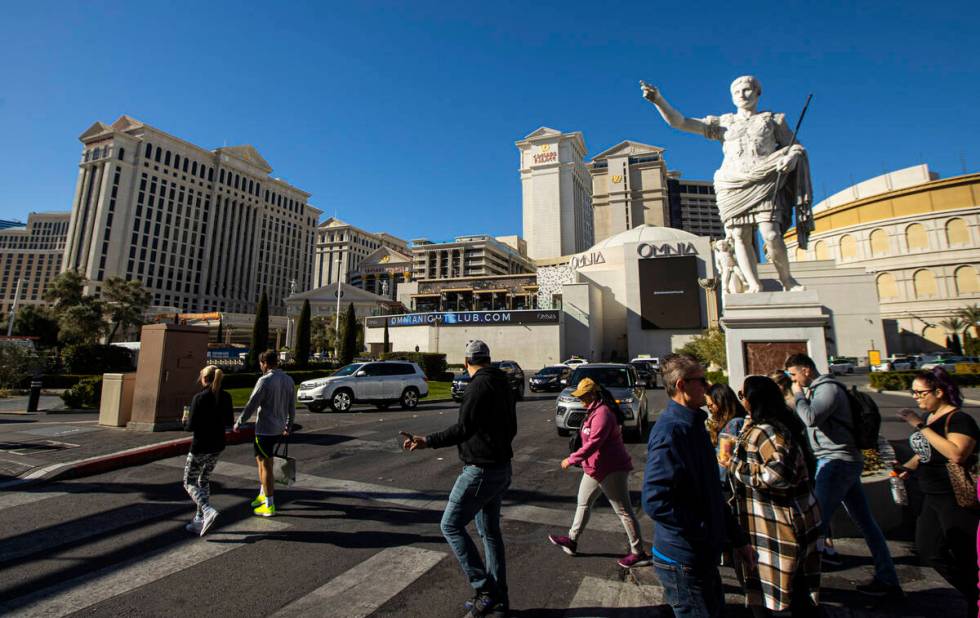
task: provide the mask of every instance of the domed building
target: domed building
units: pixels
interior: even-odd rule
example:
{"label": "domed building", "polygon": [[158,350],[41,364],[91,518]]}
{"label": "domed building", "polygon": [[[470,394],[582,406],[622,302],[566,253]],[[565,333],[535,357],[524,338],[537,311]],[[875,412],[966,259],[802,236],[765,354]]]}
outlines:
{"label": "domed building", "polygon": [[922,165],[893,172],[855,185],[825,200],[814,208],[815,228],[806,251],[799,249],[794,229],[786,237],[791,259],[798,262],[833,261],[840,267],[861,267],[874,276],[888,354],[926,352],[943,348],[948,332],[938,324],[944,319],[953,316],[964,306],[980,302],[980,280],[977,275],[980,258],[980,173],[941,179]]}

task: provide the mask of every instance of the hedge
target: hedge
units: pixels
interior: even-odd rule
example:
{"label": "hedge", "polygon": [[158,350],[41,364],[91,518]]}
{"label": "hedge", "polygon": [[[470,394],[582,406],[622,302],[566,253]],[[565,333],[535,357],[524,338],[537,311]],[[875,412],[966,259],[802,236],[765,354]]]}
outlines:
{"label": "hedge", "polygon": [[433,380],[442,380],[447,370],[446,354],[438,353],[408,352],[397,351],[381,354],[381,360],[401,360],[412,361],[419,365],[428,379]]}
{"label": "hedge", "polygon": [[[915,371],[895,371],[891,372],[873,372],[869,374],[869,380],[871,388],[877,390],[901,391],[910,389],[917,374]],[[956,384],[963,387],[980,386],[980,374],[970,373],[954,373],[949,374]]]}
{"label": "hedge", "polygon": [[99,407],[100,403],[102,386],[102,376],[89,376],[82,379],[76,384],[64,392],[61,396],[66,405],[72,409],[95,408]]}
{"label": "hedge", "polygon": [[127,349],[117,346],[109,346],[98,344],[68,345],[62,352],[61,356],[64,367],[70,373],[79,373],[83,371],[92,374],[132,371],[135,367],[132,353]]}

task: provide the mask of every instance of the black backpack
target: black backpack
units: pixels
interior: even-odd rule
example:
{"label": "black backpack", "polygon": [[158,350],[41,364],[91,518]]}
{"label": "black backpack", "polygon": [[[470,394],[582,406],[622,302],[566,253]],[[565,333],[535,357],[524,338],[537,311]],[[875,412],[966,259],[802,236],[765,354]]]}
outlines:
{"label": "black backpack", "polygon": [[870,450],[878,448],[878,440],[882,419],[878,406],[868,394],[858,390],[857,386],[853,386],[849,389],[842,383],[832,380],[830,382],[842,389],[847,397],[848,405],[850,409],[852,425],[851,430],[855,438],[857,448],[861,450]]}

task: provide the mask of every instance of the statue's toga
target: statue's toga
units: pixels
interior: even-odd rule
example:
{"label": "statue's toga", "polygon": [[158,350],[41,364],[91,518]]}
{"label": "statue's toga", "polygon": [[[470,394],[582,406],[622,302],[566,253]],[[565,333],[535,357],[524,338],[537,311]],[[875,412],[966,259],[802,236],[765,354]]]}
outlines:
{"label": "statue's toga", "polygon": [[715,172],[714,184],[719,212],[728,236],[732,239],[738,264],[747,284],[748,293],[762,290],[758,277],[752,239],[756,226],[762,235],[766,254],[775,267],[784,290],[803,290],[791,275],[783,234],[790,227],[794,207],[797,213],[800,246],[806,248],[806,238],[812,226],[811,208],[812,194],[808,160],[804,147],[793,143],[793,135],[786,122],[784,114],[756,111],[763,88],[753,76],[741,76],[731,84],[731,96],[738,111],[720,116],[689,119],[669,105],[657,89],[641,81],[643,96],[655,105],[669,126],[722,142],[724,157],[722,167]]}

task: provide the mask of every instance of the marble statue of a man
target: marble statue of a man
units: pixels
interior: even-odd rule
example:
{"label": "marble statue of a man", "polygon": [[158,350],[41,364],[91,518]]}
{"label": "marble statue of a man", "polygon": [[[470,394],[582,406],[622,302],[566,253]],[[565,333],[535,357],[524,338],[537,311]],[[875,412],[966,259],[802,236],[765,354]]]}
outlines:
{"label": "marble statue of a man", "polygon": [[719,274],[721,290],[725,293],[730,294],[741,293],[747,282],[736,261],[732,244],[728,237],[712,242],[714,254],[716,270]]}
{"label": "marble statue of a man", "polygon": [[[747,285],[747,292],[761,292],[752,240],[756,227],[761,232],[768,258],[773,262],[784,290],[792,291],[804,289],[791,275],[783,234],[791,225],[793,207],[804,214],[806,225],[811,223],[809,216],[812,194],[808,160],[804,147],[793,143],[793,136],[783,114],[757,110],[762,88],[757,79],[751,76],[741,76],[731,83],[731,97],[737,109],[735,113],[697,118],[687,118],[669,104],[656,87],[641,82],[642,96],[655,105],[669,126],[721,142],[724,156],[721,168],[714,173],[714,184],[719,212],[728,236],[733,240],[736,259]],[[805,230],[800,236],[801,246],[805,247]]]}

